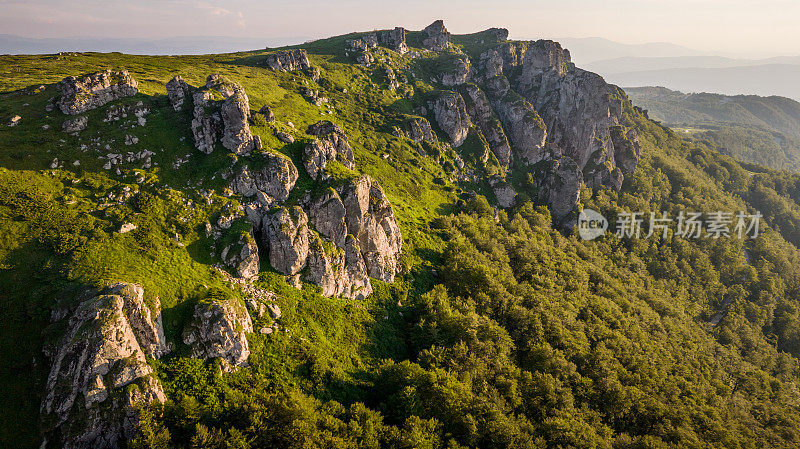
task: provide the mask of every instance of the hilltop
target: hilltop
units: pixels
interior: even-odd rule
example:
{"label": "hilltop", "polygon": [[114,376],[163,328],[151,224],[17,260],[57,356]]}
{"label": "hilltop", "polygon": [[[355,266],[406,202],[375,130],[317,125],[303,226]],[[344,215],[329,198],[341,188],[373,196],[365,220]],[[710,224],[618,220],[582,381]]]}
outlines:
{"label": "hilltop", "polygon": [[[722,155],[712,141],[687,141],[634,106],[623,90],[572,63],[569,51],[555,41],[511,41],[502,27],[455,36],[438,20],[420,32],[399,28],[348,34],[289,47],[200,56],[139,56],[111,53],[0,56],[0,347],[1,445],[27,447],[783,447],[800,444],[799,279],[800,177]],[[626,211],[677,215],[681,211],[763,213],[764,225],[755,238],[686,238],[673,234],[623,238],[610,233],[593,241],[581,240],[574,227],[584,207],[612,218]]]}

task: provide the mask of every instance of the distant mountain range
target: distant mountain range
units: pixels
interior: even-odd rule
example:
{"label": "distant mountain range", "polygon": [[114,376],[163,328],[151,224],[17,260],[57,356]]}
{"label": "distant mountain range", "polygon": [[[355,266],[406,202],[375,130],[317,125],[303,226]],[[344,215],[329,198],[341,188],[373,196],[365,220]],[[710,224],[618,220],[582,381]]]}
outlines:
{"label": "distant mountain range", "polygon": [[687,136],[712,142],[723,152],[746,161],[770,166],[774,168],[800,171],[800,103],[791,99],[777,96],[765,97],[753,95],[729,96],[709,93],[689,94],[660,87],[625,88],[628,95],[635,105],[647,110],[650,117],[660,121]]}
{"label": "distant mountain range", "polygon": [[119,52],[129,54],[168,55],[199,54],[210,54],[252,50],[268,47],[276,47],[303,42],[309,39],[308,37],[293,37],[265,39],[261,38],[245,38],[206,36],[180,37],[157,39],[119,38],[76,37],[64,38],[29,38],[5,34],[0,34],[0,54],[46,54],[62,52]]}

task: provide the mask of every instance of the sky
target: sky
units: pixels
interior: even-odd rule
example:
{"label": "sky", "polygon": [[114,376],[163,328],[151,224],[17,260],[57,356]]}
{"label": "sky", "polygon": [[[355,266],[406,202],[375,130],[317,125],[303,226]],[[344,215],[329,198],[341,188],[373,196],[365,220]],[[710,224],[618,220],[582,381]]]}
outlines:
{"label": "sky", "polygon": [[800,1],[796,0],[547,0],[462,0],[458,1],[410,0],[381,1],[377,0],[154,0],[0,0],[0,33],[36,38],[81,37],[122,37],[154,39],[181,36],[216,36],[274,38],[296,37],[306,39],[398,26],[418,30],[440,17],[452,33],[468,33],[495,26],[509,28],[511,38],[522,39],[566,37],[601,37],[624,43],[669,42],[700,50],[748,57],[786,55],[800,55]]}

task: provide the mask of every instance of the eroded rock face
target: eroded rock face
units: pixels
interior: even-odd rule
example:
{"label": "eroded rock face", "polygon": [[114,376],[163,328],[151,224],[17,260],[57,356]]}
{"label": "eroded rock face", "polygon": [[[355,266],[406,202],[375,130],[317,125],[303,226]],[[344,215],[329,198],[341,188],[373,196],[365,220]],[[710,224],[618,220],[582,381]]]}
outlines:
{"label": "eroded rock face", "polygon": [[250,352],[246,335],[253,332],[252,322],[246,307],[233,297],[224,300],[210,299],[202,301],[195,306],[192,322],[184,329],[183,336],[184,343],[190,346],[192,357],[209,359],[219,357],[231,366],[247,366],[247,362]]}
{"label": "eroded rock face", "polygon": [[432,129],[429,121],[423,117],[414,117],[404,121],[402,128],[400,131],[404,136],[419,143],[426,141],[433,144],[438,143],[438,138]]}
{"label": "eroded rock face", "polygon": [[238,241],[223,249],[221,256],[224,263],[233,269],[235,274],[240,278],[249,279],[256,277],[260,271],[258,247],[254,238],[248,233],[243,233]]}
{"label": "eroded rock face", "polygon": [[362,254],[369,276],[387,282],[392,282],[399,269],[398,259],[402,248],[402,237],[391,205],[377,182],[367,175],[362,175],[354,180],[342,190],[341,197],[346,210],[345,221],[347,225],[348,233],[355,237]]}
{"label": "eroded rock face", "polygon": [[67,133],[72,134],[77,133],[84,130],[88,124],[88,118],[85,116],[79,116],[66,120],[62,125],[62,130]]}
{"label": "eroded rock face", "polygon": [[501,178],[497,176],[490,178],[489,183],[500,207],[505,208],[509,208],[514,206],[516,192],[511,185]]}
{"label": "eroded rock face", "polygon": [[126,70],[120,71],[107,70],[78,78],[72,76],[64,78],[59,84],[61,96],[57,103],[61,111],[65,114],[76,115],[97,108],[115,100],[136,95],[138,91],[138,84]]}
{"label": "eroded rock face", "polygon": [[395,29],[381,32],[378,36],[380,43],[384,46],[393,50],[402,55],[408,52],[408,47],[406,41],[406,30],[401,27],[396,27]]}
{"label": "eroded rock face", "polygon": [[291,208],[280,208],[263,218],[263,229],[262,233],[269,252],[270,263],[273,268],[286,275],[291,276],[296,274],[305,267],[309,249],[309,238],[308,217],[301,207],[295,206]]}
{"label": "eroded rock face", "polygon": [[556,226],[568,228],[572,228],[577,222],[577,217],[581,185],[583,176],[578,164],[568,156],[561,156],[546,160],[548,165],[538,173],[537,179],[539,200],[548,204]]}
{"label": "eroded rock face", "polygon": [[519,160],[531,166],[544,158],[543,150],[547,137],[547,129],[544,122],[531,104],[519,96],[509,93],[504,96],[493,100],[492,104],[506,130],[513,147],[514,153]]}
{"label": "eroded rock face", "polygon": [[249,99],[244,91],[237,85],[234,91],[222,104],[220,111],[224,127],[224,133],[221,140],[223,146],[235,154],[247,154],[254,149],[255,145],[254,139],[249,127],[248,121],[250,117]]}
{"label": "eroded rock face", "polygon": [[162,387],[145,359],[145,354],[157,358],[166,352],[157,298],[152,311],[145,303],[142,286],[130,284],[113,284],[97,292],[87,292],[86,297],[71,314],[62,310],[60,314],[69,315],[65,333],[52,352],[52,364],[41,409],[48,425],[46,432],[54,442],[62,447],[75,448],[116,448],[132,437],[137,417],[135,406],[154,401],[162,402],[166,400]]}
{"label": "eroded rock face", "polygon": [[308,174],[314,179],[326,179],[327,177],[324,170],[328,162],[334,160],[338,161],[348,169],[352,169],[355,167],[353,151],[343,130],[329,121],[321,121],[309,126],[306,133],[318,137],[305,147],[303,158],[304,166]]}
{"label": "eroded rock face", "polygon": [[169,100],[175,111],[179,111],[183,110],[184,105],[187,99],[189,99],[191,94],[190,87],[180,76],[175,76],[166,84],[166,88]]}
{"label": "eroded rock face", "polygon": [[447,29],[446,29],[442,20],[437,20],[423,30],[427,37],[423,41],[423,46],[429,50],[440,51],[447,49],[450,39],[450,34]]}
{"label": "eroded rock face", "polygon": [[471,63],[469,58],[465,55],[461,55],[455,58],[452,64],[452,68],[441,75],[441,83],[446,86],[458,86],[464,84],[469,80],[471,72]]}
{"label": "eroded rock face", "polygon": [[467,94],[465,98],[466,109],[473,122],[479,126],[491,149],[502,166],[508,167],[511,162],[512,156],[510,144],[501,123],[495,114],[487,97],[483,91],[476,85],[472,84],[468,84],[464,87]]}
{"label": "eroded rock face", "polygon": [[222,119],[218,112],[209,111],[213,98],[212,92],[204,91],[200,91],[193,93],[194,117],[191,123],[191,127],[196,148],[200,151],[206,154],[213,152],[214,146],[217,140],[217,136],[222,128]]}
{"label": "eroded rock face", "polygon": [[638,159],[641,154],[641,146],[638,138],[638,134],[635,128],[628,129],[627,131],[621,126],[613,126],[609,129],[614,148],[614,159],[617,164],[626,175],[634,172],[638,163]]}
{"label": "eroded rock face", "polygon": [[243,168],[234,178],[230,184],[235,193],[251,198],[260,192],[266,197],[262,200],[267,206],[277,202],[281,202],[287,199],[299,176],[298,170],[290,160],[285,156],[273,153],[263,153],[264,160],[262,168],[258,170],[253,170],[247,167]]}
{"label": "eroded rock face", "polygon": [[303,49],[297,49],[295,50],[286,50],[277,52],[268,56],[265,62],[266,66],[273,70],[286,72],[302,70],[310,68],[307,51]]}
{"label": "eroded rock face", "polygon": [[345,220],[346,210],[340,196],[336,190],[330,188],[312,201],[308,208],[309,221],[314,228],[323,236],[340,248],[344,248],[346,238],[348,234],[347,224]]}
{"label": "eroded rock face", "polygon": [[448,92],[441,95],[437,98],[429,103],[429,107],[433,111],[436,121],[439,126],[450,138],[451,142],[454,147],[458,147],[463,144],[467,137],[472,124],[466,110],[466,106],[462,96],[454,92]]}
{"label": "eroded rock face", "polygon": [[343,297],[351,299],[363,299],[370,295],[373,291],[366,267],[355,239],[351,234],[346,238],[346,246],[344,251],[338,248],[331,250],[326,250],[322,242],[318,237],[312,238],[308,260],[308,272],[305,279],[322,287],[322,295]]}

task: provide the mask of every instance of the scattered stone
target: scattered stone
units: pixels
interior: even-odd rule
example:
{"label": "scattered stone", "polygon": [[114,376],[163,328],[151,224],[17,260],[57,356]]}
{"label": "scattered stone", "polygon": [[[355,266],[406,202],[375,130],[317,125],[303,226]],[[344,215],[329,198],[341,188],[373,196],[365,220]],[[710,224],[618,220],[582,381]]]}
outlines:
{"label": "scattered stone", "polygon": [[276,132],[276,137],[282,142],[288,144],[293,144],[295,140],[293,136],[284,132],[280,131]]}
{"label": "scattered stone", "polygon": [[62,130],[67,133],[72,134],[77,133],[84,130],[88,124],[88,118],[85,116],[78,116],[64,121],[62,125]]}
{"label": "scattered stone", "polygon": [[131,135],[126,135],[125,140],[125,145],[128,146],[132,145],[137,144],[139,140],[138,137]]}

